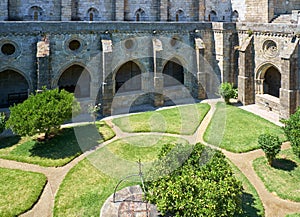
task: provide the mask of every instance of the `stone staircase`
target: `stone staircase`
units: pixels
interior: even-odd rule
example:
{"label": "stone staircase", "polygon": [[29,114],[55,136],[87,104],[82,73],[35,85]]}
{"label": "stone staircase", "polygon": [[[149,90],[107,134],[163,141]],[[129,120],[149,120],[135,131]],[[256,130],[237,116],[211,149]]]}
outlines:
{"label": "stone staircase", "polygon": [[283,14],[281,15],[280,15],[276,17],[271,20],[271,23],[286,23],[291,24],[292,22],[292,14]]}

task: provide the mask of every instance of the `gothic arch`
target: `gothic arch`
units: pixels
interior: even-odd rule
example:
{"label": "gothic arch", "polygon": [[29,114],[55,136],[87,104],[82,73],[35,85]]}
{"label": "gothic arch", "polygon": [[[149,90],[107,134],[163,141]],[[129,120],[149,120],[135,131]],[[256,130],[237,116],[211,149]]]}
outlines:
{"label": "gothic arch", "polygon": [[142,71],[141,67],[135,62],[137,61],[129,61],[124,63],[118,68],[114,74],[113,79],[115,83],[115,87],[114,89],[115,93],[120,92],[127,92],[141,90],[142,88],[142,78],[141,80]]}
{"label": "gothic arch", "polygon": [[99,18],[99,12],[96,8],[92,7],[88,9],[85,20],[90,21],[97,21]]}
{"label": "gothic arch", "polygon": [[43,20],[43,9],[41,7],[37,6],[34,6],[30,7],[28,11],[29,19],[35,21],[39,21]]}
{"label": "gothic arch", "polygon": [[76,63],[74,63],[61,70],[57,79],[56,85],[59,89],[63,89],[67,90],[67,91],[75,94],[75,97],[82,98],[86,97],[90,97],[91,87],[91,83],[92,77],[90,72],[84,65]]}
{"label": "gothic arch", "polygon": [[175,17],[175,21],[177,22],[181,21],[185,21],[185,14],[183,10],[181,9],[180,9],[176,11]]}
{"label": "gothic arch", "polygon": [[136,10],[135,15],[135,21],[144,21],[145,19],[145,12],[142,8],[138,8],[140,9]]}
{"label": "gothic arch", "polygon": [[281,79],[281,73],[278,67],[273,64],[269,63],[265,63],[258,68],[256,75],[256,93],[259,94],[268,94],[275,97],[279,98],[280,97]]}
{"label": "gothic arch", "polygon": [[232,14],[231,18],[232,22],[238,22],[239,20],[239,14],[237,10],[234,10],[232,13]]}
{"label": "gothic arch", "polygon": [[11,69],[5,69],[0,71],[0,93],[1,91],[0,98],[0,107],[7,107],[14,104],[15,103],[20,103],[24,101],[24,100],[28,98],[28,92],[29,94],[31,88],[31,84],[25,74],[17,70]]}
{"label": "gothic arch", "polygon": [[174,86],[182,84],[184,84],[184,68],[182,63],[175,57],[165,62],[163,69],[164,85],[166,87],[170,86]]}
{"label": "gothic arch", "polygon": [[212,21],[213,22],[218,21],[218,19],[216,11],[212,10],[209,12],[208,19],[208,21]]}

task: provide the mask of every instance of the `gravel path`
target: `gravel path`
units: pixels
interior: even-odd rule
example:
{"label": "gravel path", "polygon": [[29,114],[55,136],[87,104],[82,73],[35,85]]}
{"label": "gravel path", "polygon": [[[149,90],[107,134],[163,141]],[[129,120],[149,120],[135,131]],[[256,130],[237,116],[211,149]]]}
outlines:
{"label": "gravel path", "polygon": [[[264,156],[264,154],[261,150],[257,150],[240,154],[232,153],[209,144],[203,141],[203,135],[215,111],[215,105],[218,100],[206,100],[202,102],[210,103],[211,108],[194,135],[189,136],[185,136],[163,133],[164,135],[171,136],[180,137],[185,139],[192,143],[199,142],[211,147],[222,151],[243,173],[246,176],[256,189],[264,205],[266,217],[283,217],[289,213],[300,213],[300,203],[284,200],[273,194],[268,192],[261,180],[256,174],[252,166],[252,161],[259,157]],[[31,210],[21,215],[24,217],[30,217],[34,216],[39,217],[41,216],[46,217],[51,217],[53,213],[54,202],[55,196],[65,176],[69,171],[72,168],[89,154],[111,142],[121,138],[137,135],[162,135],[162,133],[126,133],[122,131],[112,123],[111,118],[107,118],[105,121],[112,127],[116,134],[116,137],[99,145],[97,148],[87,152],[78,157],[65,166],[56,168],[52,167],[42,167],[36,165],[1,159],[0,160],[0,167],[15,169],[20,169],[26,171],[32,171],[42,173],[46,175],[48,181],[39,200]],[[272,114],[268,111],[268,116],[272,121]],[[288,148],[289,144],[284,144],[282,148]]]}

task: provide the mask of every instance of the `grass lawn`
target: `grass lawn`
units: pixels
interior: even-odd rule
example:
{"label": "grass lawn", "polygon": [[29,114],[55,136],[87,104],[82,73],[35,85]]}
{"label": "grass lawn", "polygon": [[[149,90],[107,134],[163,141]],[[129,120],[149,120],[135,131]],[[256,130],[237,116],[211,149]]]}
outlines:
{"label": "grass lawn", "polygon": [[120,127],[124,132],[164,132],[169,133],[186,135],[190,135],[194,133],[211,107],[207,104],[202,103],[192,104],[194,105],[181,106],[174,108],[169,109],[165,109],[158,111],[150,111],[124,117],[114,119],[113,123]]}
{"label": "grass lawn", "polygon": [[237,215],[238,217],[247,216],[256,217],[260,216],[264,216],[264,208],[262,203],[256,190],[246,177],[233,163],[229,161],[229,162],[234,173],[236,178],[240,181],[242,182],[244,190],[243,192],[242,199],[242,205],[243,213],[239,215]]}
{"label": "grass lawn", "polygon": [[[99,216],[101,208],[106,199],[113,193],[114,188],[120,179],[138,172],[138,165],[135,161],[139,159],[145,164],[156,159],[162,145],[168,142],[171,143],[188,142],[184,140],[171,137],[147,136],[135,136],[113,142],[91,154],[91,155],[72,168],[65,178],[59,190],[55,200],[54,216],[60,217],[61,216]],[[127,186],[139,184],[138,179],[134,178],[125,183],[119,187],[119,190]]]}
{"label": "grass lawn", "polygon": [[48,167],[52,166],[56,167],[65,165],[83,152],[97,145],[102,142],[115,136],[114,132],[107,126],[105,122],[96,122],[97,129],[92,124],[70,128],[64,128],[53,138],[45,142],[39,142],[32,138],[21,138],[17,136],[16,137],[4,138],[0,140],[0,157],[6,159],[35,164]]}
{"label": "grass lawn", "polygon": [[7,217],[12,216],[16,216],[25,212],[31,208],[35,204],[39,197],[47,181],[46,177],[42,174],[38,173],[21,171],[22,170],[16,170],[0,168],[0,216],[4,216]]}
{"label": "grass lawn", "polygon": [[261,157],[253,161],[253,166],[256,172],[263,182],[268,190],[277,194],[279,197],[293,201],[300,202],[300,187],[299,183],[300,177],[300,159],[293,154],[291,148],[280,152],[273,164],[275,166],[271,167],[269,166],[265,157]]}
{"label": "grass lawn", "polygon": [[292,213],[294,214],[289,214],[285,216],[287,217],[300,217],[300,213]]}
{"label": "grass lawn", "polygon": [[259,148],[257,141],[259,135],[267,132],[275,135],[279,135],[282,140],[284,139],[283,131],[280,127],[258,116],[251,113],[238,108],[234,106],[226,105],[223,103],[218,103],[216,111],[205,133],[204,138],[205,141],[213,145],[218,146],[232,152],[238,153],[250,151]]}

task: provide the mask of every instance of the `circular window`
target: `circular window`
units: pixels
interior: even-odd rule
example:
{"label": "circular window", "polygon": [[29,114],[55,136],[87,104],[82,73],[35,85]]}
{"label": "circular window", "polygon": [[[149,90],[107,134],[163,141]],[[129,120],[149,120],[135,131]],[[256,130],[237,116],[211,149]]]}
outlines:
{"label": "circular window", "polygon": [[70,40],[69,46],[70,50],[74,51],[78,50],[81,46],[81,43],[77,40],[72,40],[71,42]]}
{"label": "circular window", "polygon": [[124,45],[126,49],[132,49],[134,46],[134,41],[131,39],[129,39],[125,41]]}
{"label": "circular window", "polygon": [[268,40],[264,42],[263,47],[264,54],[267,56],[272,57],[276,56],[278,54],[278,50],[276,42],[275,42],[271,40]]}
{"label": "circular window", "polygon": [[16,49],[14,45],[10,43],[5,43],[7,44],[3,44],[1,48],[1,52],[6,55],[11,55],[15,53]]}

